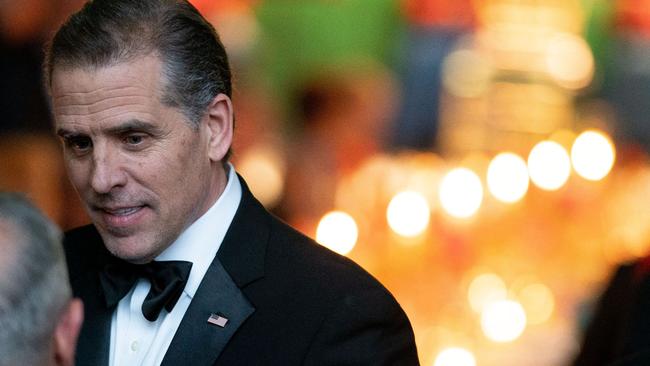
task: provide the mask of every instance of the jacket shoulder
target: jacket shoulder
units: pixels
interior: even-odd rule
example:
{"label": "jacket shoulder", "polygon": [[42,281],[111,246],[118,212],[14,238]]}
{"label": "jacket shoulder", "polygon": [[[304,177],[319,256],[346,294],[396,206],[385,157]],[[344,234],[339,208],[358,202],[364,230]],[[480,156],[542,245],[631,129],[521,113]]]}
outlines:
{"label": "jacket shoulder", "polygon": [[418,365],[418,359],[413,330],[406,314],[392,294],[374,277],[351,259],[333,252],[278,220],[274,220],[272,224],[270,249],[267,253],[271,265],[283,267],[274,269],[282,274],[288,283],[284,296],[299,304],[296,311],[308,309],[307,314],[318,321],[303,361],[305,365],[339,364],[406,365]]}
{"label": "jacket shoulder", "polygon": [[374,293],[376,297],[383,298],[385,302],[399,307],[391,293],[374,277],[351,259],[336,253],[321,245],[314,240],[301,233],[275,217],[271,221],[270,244],[267,255],[268,265],[273,266],[276,271],[282,272],[285,278],[289,278],[294,291],[303,290],[307,293],[311,293],[325,301],[341,301],[349,294]]}

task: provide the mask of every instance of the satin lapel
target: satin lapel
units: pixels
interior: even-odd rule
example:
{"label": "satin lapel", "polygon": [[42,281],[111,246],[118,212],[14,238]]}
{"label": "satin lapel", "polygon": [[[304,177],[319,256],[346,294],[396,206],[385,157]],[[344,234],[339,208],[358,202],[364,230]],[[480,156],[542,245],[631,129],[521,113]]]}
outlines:
{"label": "satin lapel", "polygon": [[250,283],[264,276],[264,269],[267,247],[270,236],[270,224],[271,216],[265,209],[260,202],[255,199],[243,179],[239,177],[242,188],[242,198],[238,210],[219,250],[217,256],[238,287],[243,288]]}
{"label": "satin lapel", "polygon": [[[215,258],[197,291],[170,345],[161,365],[166,366],[182,365],[203,366],[213,365],[216,360],[234,333],[253,312],[254,308],[245,297],[217,259]],[[222,321],[227,318],[225,325],[218,325],[207,322],[212,314],[220,316]]]}
{"label": "satin lapel", "polygon": [[76,294],[83,299],[84,305],[84,320],[81,332],[78,339],[78,343],[76,355],[76,366],[103,366],[108,365],[109,361],[110,334],[111,326],[112,310],[107,308],[102,293],[97,276],[89,276],[78,279],[79,285],[75,287],[81,290]]}
{"label": "satin lapel", "polygon": [[[264,276],[264,262],[269,236],[269,221],[271,216],[253,196],[243,179],[239,177],[242,188],[242,198],[234,218],[215,258],[200,285],[168,349],[161,365],[166,366],[184,365],[201,366],[213,365],[235,332],[254,311],[256,307],[245,296],[242,291],[248,284]],[[207,322],[212,313],[228,319],[227,324],[222,328]]]}

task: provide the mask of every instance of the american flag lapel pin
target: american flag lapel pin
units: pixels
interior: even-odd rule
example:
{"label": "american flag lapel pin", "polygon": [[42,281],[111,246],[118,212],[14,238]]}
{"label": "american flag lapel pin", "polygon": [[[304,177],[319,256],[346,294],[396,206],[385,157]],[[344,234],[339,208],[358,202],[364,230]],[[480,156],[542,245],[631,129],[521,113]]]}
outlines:
{"label": "american flag lapel pin", "polygon": [[208,319],[207,322],[214,325],[224,328],[226,325],[228,321],[228,319],[222,315],[218,314],[212,313]]}

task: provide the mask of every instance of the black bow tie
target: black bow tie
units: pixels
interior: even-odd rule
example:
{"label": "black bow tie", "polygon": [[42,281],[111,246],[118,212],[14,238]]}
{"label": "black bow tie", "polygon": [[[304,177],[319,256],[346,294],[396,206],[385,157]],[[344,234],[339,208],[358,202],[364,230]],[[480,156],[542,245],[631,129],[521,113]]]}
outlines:
{"label": "black bow tie", "polygon": [[141,265],[129,263],[121,260],[117,260],[106,265],[100,275],[100,281],[104,291],[107,306],[112,309],[131,289],[139,278],[147,278],[151,284],[151,288],[142,305],[142,312],[145,318],[150,321],[156,321],[163,307],[170,313],[183,291],[193,263],[184,261],[154,261]]}

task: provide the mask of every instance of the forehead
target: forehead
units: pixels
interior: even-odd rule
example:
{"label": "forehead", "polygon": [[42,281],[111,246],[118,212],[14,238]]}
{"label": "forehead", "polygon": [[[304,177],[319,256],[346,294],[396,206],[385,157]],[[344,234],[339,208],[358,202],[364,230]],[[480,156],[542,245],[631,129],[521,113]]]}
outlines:
{"label": "forehead", "polygon": [[98,67],[58,67],[53,70],[51,81],[51,94],[55,105],[67,102],[73,99],[77,102],[83,102],[90,103],[103,97],[122,93],[127,94],[132,93],[139,94],[160,95],[162,87],[162,64],[158,57],[152,55],[148,55],[129,61]]}
{"label": "forehead", "polygon": [[57,125],[87,121],[107,121],[123,117],[137,118],[150,113],[161,107],[162,90],[163,86],[162,77],[162,65],[158,57],[152,55],[137,58],[133,60],[102,67],[68,68],[55,69],[52,75],[51,90],[53,108]]}
{"label": "forehead", "polygon": [[67,84],[65,81],[72,77],[78,81],[83,82],[93,81],[105,83],[114,83],[129,80],[139,80],[144,81],[153,80],[158,81],[161,75],[162,63],[159,56],[155,53],[151,53],[123,61],[118,61],[107,65],[97,66],[77,66],[55,65],[52,71],[52,92],[58,91],[60,86]]}

